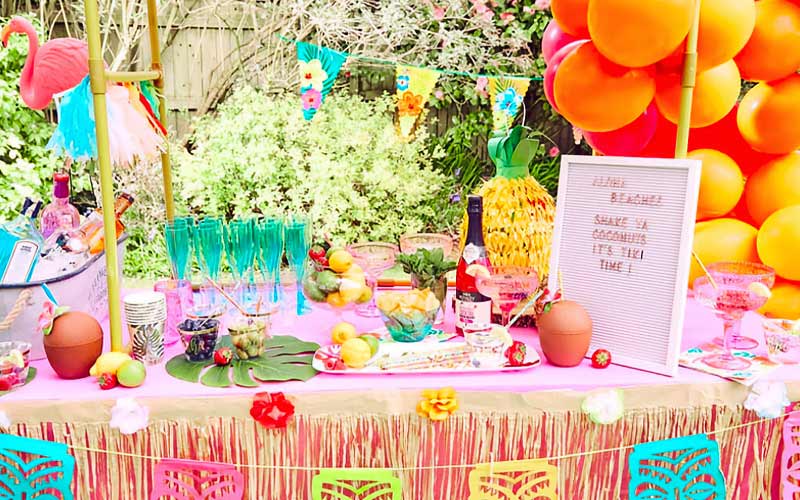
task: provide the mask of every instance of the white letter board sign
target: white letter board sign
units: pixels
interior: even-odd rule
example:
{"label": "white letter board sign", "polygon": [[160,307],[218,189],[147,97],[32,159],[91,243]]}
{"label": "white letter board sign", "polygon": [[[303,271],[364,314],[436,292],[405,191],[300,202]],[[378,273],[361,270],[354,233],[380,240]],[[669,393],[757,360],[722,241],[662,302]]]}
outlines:
{"label": "white letter board sign", "polygon": [[609,349],[615,363],[671,376],[677,372],[685,309],[701,167],[698,160],[681,160],[592,156],[562,156],[550,269],[549,289],[554,290],[562,283],[564,298],[579,303],[587,310],[594,322],[590,354],[596,349]]}

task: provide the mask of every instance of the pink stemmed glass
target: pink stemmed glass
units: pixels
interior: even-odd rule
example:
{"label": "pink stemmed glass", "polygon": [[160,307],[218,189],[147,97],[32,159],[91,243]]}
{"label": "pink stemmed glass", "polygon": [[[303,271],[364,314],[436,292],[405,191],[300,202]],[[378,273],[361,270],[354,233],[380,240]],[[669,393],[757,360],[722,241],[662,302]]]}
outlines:
{"label": "pink stemmed glass", "polygon": [[[762,290],[773,288],[775,281],[775,273],[773,269],[765,265],[748,262],[716,262],[708,265],[707,270],[717,284],[724,284],[733,281],[740,283],[746,287],[754,283],[759,283],[763,284]],[[731,349],[742,350],[754,349],[759,345],[758,341],[749,337],[741,336],[738,328],[732,334],[729,345]],[[725,337],[721,336],[713,340],[718,345],[723,345]],[[754,309],[761,308],[762,304]],[[751,285],[757,287],[760,285]]]}
{"label": "pink stemmed glass", "polygon": [[370,300],[368,303],[356,308],[356,314],[363,317],[380,317],[380,313],[376,305],[375,296],[377,289],[377,283],[381,275],[387,270],[394,266],[396,256],[399,251],[397,246],[391,243],[375,242],[370,243],[361,243],[350,245],[348,249],[354,259],[366,272],[370,287],[372,291]]}
{"label": "pink stemmed glass", "polygon": [[[752,363],[748,360],[731,354],[731,349],[745,349],[757,346],[758,342],[739,335],[742,318],[746,312],[757,310],[767,302],[769,293],[763,293],[774,284],[775,277],[774,270],[760,264],[744,262],[723,262],[709,265],[708,270],[713,280],[713,284],[708,276],[701,276],[694,281],[694,292],[697,300],[714,311],[724,322],[724,330],[722,341],[724,352],[707,356],[702,359],[705,364],[715,368],[737,371],[747,369]],[[737,347],[745,345],[749,347]]]}
{"label": "pink stemmed glass", "polygon": [[491,298],[492,302],[501,310],[501,326],[506,326],[509,322],[511,311],[520,303],[534,293],[539,285],[538,273],[535,269],[515,266],[498,266],[493,268],[487,273],[476,275],[476,286],[481,294]]}

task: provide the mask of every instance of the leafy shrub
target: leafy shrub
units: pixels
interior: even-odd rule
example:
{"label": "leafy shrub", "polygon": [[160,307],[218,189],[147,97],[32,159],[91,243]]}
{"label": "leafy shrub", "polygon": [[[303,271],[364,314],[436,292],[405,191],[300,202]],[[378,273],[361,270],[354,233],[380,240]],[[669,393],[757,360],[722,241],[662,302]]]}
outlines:
{"label": "leafy shrub", "polygon": [[459,209],[448,200],[453,184],[448,177],[432,168],[433,159],[442,155],[440,149],[429,152],[427,132],[421,131],[414,141],[405,144],[398,139],[393,122],[394,101],[387,95],[367,102],[358,96],[330,95],[312,122],[304,122],[298,97],[292,94],[269,96],[245,86],[238,90],[220,107],[215,115],[199,118],[192,140],[194,151],[175,153],[176,171],[179,189],[192,211],[201,214],[233,216],[260,213],[270,215],[306,212],[314,222],[317,236],[327,233],[339,241],[378,240],[395,240],[404,232],[453,228]]}
{"label": "leafy shrub", "polygon": [[[11,36],[8,48],[0,50],[0,219],[6,219],[13,216],[19,208],[24,197],[46,197],[51,185],[48,180],[52,175],[57,160],[44,148],[54,128],[47,120],[43,112],[28,109],[20,98],[18,84],[20,75],[27,53],[27,39],[23,36]],[[9,20],[0,18],[0,26],[5,26]]]}

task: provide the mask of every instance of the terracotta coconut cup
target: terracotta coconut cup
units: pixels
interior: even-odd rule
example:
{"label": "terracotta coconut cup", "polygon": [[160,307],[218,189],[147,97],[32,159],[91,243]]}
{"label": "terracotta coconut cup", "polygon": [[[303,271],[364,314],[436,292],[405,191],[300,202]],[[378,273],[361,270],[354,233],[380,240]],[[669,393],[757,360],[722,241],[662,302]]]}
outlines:
{"label": "terracotta coconut cup", "polygon": [[542,351],[551,364],[564,367],[571,367],[580,364],[589,349],[592,331],[592,322],[586,310],[575,302],[565,300],[553,303],[549,311],[540,315],[537,319],[537,323]]}
{"label": "terracotta coconut cup", "polygon": [[54,322],[50,335],[45,335],[43,341],[46,355],[49,363],[58,376],[65,379],[77,379],[89,376],[89,370],[102,352],[103,342],[103,331],[96,319],[83,312],[72,311],[59,316]]}

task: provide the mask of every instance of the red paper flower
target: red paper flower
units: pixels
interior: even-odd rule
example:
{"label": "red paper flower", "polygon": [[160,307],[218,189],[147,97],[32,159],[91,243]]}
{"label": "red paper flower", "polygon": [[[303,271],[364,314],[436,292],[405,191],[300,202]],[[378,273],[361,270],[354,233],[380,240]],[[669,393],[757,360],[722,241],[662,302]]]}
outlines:
{"label": "red paper flower", "polygon": [[254,419],[266,428],[273,429],[286,427],[288,421],[294,414],[294,405],[280,392],[275,393],[261,392],[255,394],[250,414]]}

